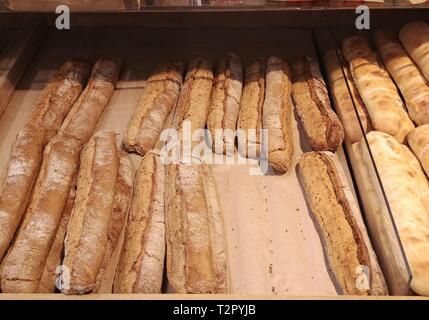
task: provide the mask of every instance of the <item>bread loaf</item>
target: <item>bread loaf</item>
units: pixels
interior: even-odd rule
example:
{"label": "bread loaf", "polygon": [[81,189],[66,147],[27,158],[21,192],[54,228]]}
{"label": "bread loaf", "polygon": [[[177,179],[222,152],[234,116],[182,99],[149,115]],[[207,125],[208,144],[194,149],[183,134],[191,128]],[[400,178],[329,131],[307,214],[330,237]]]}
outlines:
{"label": "bread loaf", "polygon": [[42,160],[43,149],[60,127],[62,122],[83,89],[89,75],[90,67],[87,63],[76,61],[69,61],[62,66],[49,82],[38,101],[25,126],[18,134],[10,155],[6,173],[0,189],[0,262],[3,258],[12,240],[26,209]]}
{"label": "bread loaf", "polygon": [[307,201],[321,231],[322,241],[329,264],[342,294],[357,295],[388,295],[387,287],[369,238],[357,203],[353,196],[340,164],[331,152],[310,152],[303,155],[299,162],[299,171]]}
{"label": "bread loaf", "polygon": [[66,294],[84,294],[94,290],[98,274],[102,266],[106,252],[116,189],[116,185],[119,169],[119,162],[116,145],[116,136],[114,132],[102,131],[96,134],[83,149],[80,164],[75,203],[70,217],[65,240],[65,253],[61,277],[63,286],[61,291]]}
{"label": "bread loaf", "polygon": [[143,155],[149,150],[154,148],[168,116],[176,104],[182,82],[183,65],[179,62],[163,65],[149,77],[145,84],[140,101],[128,125],[123,141],[124,148],[129,152],[137,152]]}
{"label": "bread loaf", "polygon": [[336,114],[332,110],[327,89],[319,68],[318,62],[309,57],[302,57],[294,61],[292,66],[293,72],[293,98],[295,102],[297,111],[304,129],[305,134],[309,143],[313,150],[320,151],[324,150],[329,151],[336,151],[343,141],[344,137],[344,130],[342,125]]}
{"label": "bread loaf", "polygon": [[169,283],[176,293],[227,293],[229,289],[229,279],[227,271],[226,252],[223,227],[223,217],[218,202],[216,188],[208,167],[204,164],[180,164],[168,165],[166,181],[166,228],[167,250],[167,274]]}
{"label": "bread loaf", "polygon": [[230,155],[234,153],[236,132],[243,81],[243,69],[240,57],[232,53],[228,53],[219,61],[216,67],[214,84],[211,95],[210,109],[207,122],[207,126],[210,131],[211,144],[213,151],[217,153]]}
{"label": "bread loaf", "polygon": [[[373,131],[367,134],[367,139],[389,203],[412,274],[411,289],[416,293],[422,295],[429,295],[429,243],[429,216],[428,212],[429,194],[429,186],[428,181],[417,159],[408,147],[399,143],[391,136],[382,132]],[[356,151],[368,166],[372,165],[366,149],[366,143],[362,140],[357,146]],[[377,209],[384,200],[376,194],[374,189],[368,189],[367,192],[374,193],[371,206]],[[376,177],[371,177],[374,185],[378,183]]]}
{"label": "bread loaf", "polygon": [[378,31],[375,36],[375,40],[379,52],[387,69],[399,88],[405,100],[410,118],[419,125],[429,123],[429,82],[426,80],[417,67],[405,51],[394,33],[390,31]]}
{"label": "bread loaf", "polygon": [[412,150],[419,160],[427,176],[429,176],[429,123],[418,127],[409,134],[407,139]]}
{"label": "bread loaf", "polygon": [[[364,134],[372,130],[371,121],[368,112],[352,79],[348,66],[340,52],[337,54],[335,50],[330,50],[325,55],[325,63],[329,77],[329,87],[335,107],[335,109],[343,125],[345,134],[345,140],[352,144],[359,141],[363,135],[356,113],[354,106],[355,105],[363,128]],[[347,87],[347,83],[351,92],[351,97]],[[344,70],[345,78],[342,70]]]}
{"label": "bread loaf", "polygon": [[134,195],[128,223],[126,228],[125,239],[115,279],[114,288],[114,293],[160,293],[161,289],[164,270],[165,248],[164,201],[165,179],[165,173],[164,166],[161,162],[160,157],[153,152],[149,152],[143,159],[137,172],[134,187]]}
{"label": "bread loaf", "polygon": [[400,31],[399,37],[403,45],[408,53],[419,67],[425,77],[429,82],[429,25],[425,22],[421,21],[417,21],[406,24]]}
{"label": "bread loaf", "polygon": [[343,53],[348,62],[353,79],[363,100],[371,118],[371,122],[375,130],[385,132],[393,136],[401,143],[403,143],[408,133],[415,127],[405,110],[405,107],[394,83],[379,64],[368,43],[364,37],[354,36],[345,39],[343,43]]}

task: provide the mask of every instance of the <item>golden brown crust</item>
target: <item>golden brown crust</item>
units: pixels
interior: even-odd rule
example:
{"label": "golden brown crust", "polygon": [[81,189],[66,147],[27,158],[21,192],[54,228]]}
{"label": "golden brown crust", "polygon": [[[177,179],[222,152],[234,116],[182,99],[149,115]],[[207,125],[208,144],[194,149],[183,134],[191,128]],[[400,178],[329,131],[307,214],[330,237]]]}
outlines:
{"label": "golden brown crust", "polygon": [[309,57],[303,57],[296,60],[292,65],[293,73],[293,98],[295,102],[297,112],[301,120],[308,141],[313,150],[320,151],[336,151],[343,141],[344,137],[344,130],[342,125],[336,114],[333,111],[331,107],[327,89],[319,68],[318,62]]}
{"label": "golden brown crust", "polygon": [[412,131],[410,133],[407,138],[410,146],[412,150],[419,160],[427,176],[429,177],[429,123],[418,127]]}

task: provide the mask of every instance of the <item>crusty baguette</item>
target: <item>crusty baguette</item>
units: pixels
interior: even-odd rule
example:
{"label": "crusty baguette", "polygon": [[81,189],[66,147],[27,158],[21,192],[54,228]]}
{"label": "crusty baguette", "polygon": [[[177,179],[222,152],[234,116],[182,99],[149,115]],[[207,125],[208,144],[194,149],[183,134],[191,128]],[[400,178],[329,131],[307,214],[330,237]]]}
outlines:
{"label": "crusty baguette", "polygon": [[152,152],[148,152],[144,157],[137,172],[134,187],[134,193],[132,205],[126,230],[124,243],[116,275],[114,286],[114,293],[160,293],[163,279],[165,254],[164,194],[165,186],[165,170],[159,156]]}
{"label": "crusty baguette", "polygon": [[240,103],[240,109],[237,127],[238,127],[238,151],[243,157],[260,158],[262,119],[262,108],[265,97],[265,85],[266,63],[264,59],[258,59],[245,68],[245,76],[242,97]]}
{"label": "crusty baguette", "polygon": [[81,148],[89,139],[96,124],[113,92],[120,69],[118,63],[112,60],[101,59],[94,67],[91,78],[87,87],[75,104],[61,127],[57,136],[53,138],[44,151],[42,166],[36,181],[33,193],[20,228],[15,240],[3,262],[1,289],[5,292],[36,292],[53,242],[69,195],[73,179],[78,169]]}
{"label": "crusty baguette", "polygon": [[357,203],[352,194],[339,161],[329,152],[310,152],[303,155],[299,162],[299,171],[308,203],[320,229],[324,247],[331,269],[342,294],[357,295],[388,295],[387,287],[372,246]]}
{"label": "crusty baguette", "polygon": [[65,252],[61,276],[62,282],[62,292],[66,294],[83,294],[93,291],[95,287],[97,276],[103,263],[106,252],[109,230],[116,191],[116,185],[119,169],[119,161],[116,144],[116,136],[114,132],[102,131],[94,135],[82,151],[76,194],[75,204],[72,210],[67,230],[65,242]]}
{"label": "crusty baguette", "polygon": [[122,150],[118,152],[119,164],[118,178],[116,184],[116,192],[113,205],[113,209],[111,215],[111,220],[108,232],[108,240],[104,257],[104,259],[97,277],[94,292],[99,292],[104,284],[104,282],[109,280],[106,272],[112,259],[112,256],[119,244],[119,239],[120,235],[123,230],[127,220],[129,210],[130,210],[133,191],[134,169],[130,158],[126,152]]}
{"label": "crusty baguette", "polygon": [[415,127],[405,110],[405,107],[395,85],[389,76],[379,64],[366,39],[360,36],[352,36],[344,40],[342,48],[345,57],[349,63],[350,70],[355,83],[369,113],[374,130],[385,132],[393,136],[401,143],[403,143],[407,134]]}
{"label": "crusty baguette", "polygon": [[218,201],[216,188],[208,166],[204,164],[179,164],[168,165],[166,180],[166,207],[167,273],[169,283],[174,291],[180,293],[227,293],[229,289],[229,278],[227,272],[226,250],[223,226],[223,218]]}
{"label": "crusty baguette", "polygon": [[48,142],[57,132],[70,109],[83,89],[89,75],[90,67],[87,63],[76,61],[69,61],[63,65],[50,81],[40,97],[25,126],[19,133],[13,146],[4,179],[0,191],[0,263],[10,244],[22,218],[28,203],[36,177],[41,165],[43,150]]}
{"label": "crusty baguette", "polygon": [[429,25],[425,22],[421,21],[417,21],[406,24],[400,31],[399,36],[402,43],[409,55],[413,58],[414,62],[418,65],[425,78],[429,81]]}
{"label": "crusty baguette", "polygon": [[424,125],[420,126],[415,129],[409,134],[407,139],[412,150],[419,160],[427,176],[429,177],[429,123]]}
{"label": "crusty baguette", "polygon": [[[429,218],[428,206],[429,200],[429,186],[428,181],[417,159],[408,147],[399,143],[391,136],[383,132],[373,131],[367,134],[367,139],[387,197],[399,234],[412,274],[411,289],[416,293],[422,295],[429,295]],[[356,145],[355,152],[363,159],[366,166],[373,165],[369,158],[366,144],[363,140]],[[381,195],[375,194],[375,188],[369,188],[365,191],[371,194],[372,199],[369,205],[379,212],[380,204],[384,201]],[[371,182],[374,186],[378,183],[376,177],[372,177]]]}
{"label": "crusty baguette", "polygon": [[292,88],[291,77],[292,77],[289,65],[283,59],[276,57],[271,57],[267,60],[266,79],[266,89],[262,115],[262,123],[263,129],[267,130],[268,140],[267,154],[269,163],[273,168],[284,174],[290,167],[293,153],[292,130],[292,117],[291,96]]}
{"label": "crusty baguette", "polygon": [[240,57],[233,53],[228,53],[219,61],[216,67],[214,84],[211,95],[210,110],[207,121],[207,126],[210,131],[211,137],[211,141],[213,151],[220,154],[224,153],[230,155],[234,153],[235,145],[235,140],[238,116],[243,83],[243,69]]}
{"label": "crusty baguette", "polygon": [[380,54],[387,69],[399,88],[405,100],[407,109],[411,119],[419,125],[429,123],[429,83],[405,51],[394,33],[390,31],[378,31],[375,36],[375,40]]}
{"label": "crusty baguette", "polygon": [[145,84],[140,101],[128,125],[123,141],[124,148],[129,152],[137,152],[143,155],[148,151],[154,147],[164,126],[166,119],[175,105],[178,98],[182,81],[183,65],[179,62],[164,64],[149,77]]}
{"label": "crusty baguette", "polygon": [[344,131],[343,126],[331,107],[327,89],[319,68],[317,61],[309,57],[303,57],[296,59],[292,66],[293,72],[293,98],[295,102],[297,111],[304,129],[308,142],[313,149],[317,151],[336,151],[343,141],[344,137]]}
{"label": "crusty baguette", "polygon": [[[343,125],[345,133],[345,140],[352,144],[359,141],[363,135],[353,104],[355,105],[359,115],[359,117],[363,127],[364,133],[366,133],[372,130],[371,121],[367,110],[353,81],[348,67],[340,51],[337,56],[336,50],[329,50],[325,55],[325,63],[329,77],[329,86],[336,111]],[[348,83],[351,93],[351,98],[346,84]],[[346,77],[344,80],[342,69],[343,69]]]}

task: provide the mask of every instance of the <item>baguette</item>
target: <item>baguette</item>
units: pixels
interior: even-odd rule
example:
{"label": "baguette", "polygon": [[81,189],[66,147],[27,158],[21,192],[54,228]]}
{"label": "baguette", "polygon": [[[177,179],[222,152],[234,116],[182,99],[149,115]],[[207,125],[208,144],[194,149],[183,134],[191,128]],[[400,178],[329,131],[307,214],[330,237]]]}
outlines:
{"label": "baguette", "polygon": [[400,31],[399,37],[404,47],[408,53],[419,67],[422,73],[429,82],[429,25],[422,21],[417,21],[406,24]]}
{"label": "baguette", "polygon": [[114,132],[102,131],[94,135],[82,151],[76,194],[76,204],[73,208],[67,228],[65,243],[65,254],[61,276],[63,286],[61,291],[66,294],[83,294],[93,291],[105,256],[116,190],[116,185],[119,169],[119,162],[116,144],[116,136]]}
{"label": "baguette", "polygon": [[99,292],[102,286],[108,279],[106,275],[106,271],[111,262],[113,253],[119,245],[119,239],[120,235],[123,230],[127,220],[129,209],[130,211],[133,189],[134,169],[130,158],[125,151],[119,151],[118,155],[119,159],[119,165],[118,178],[116,184],[116,191],[108,234],[108,240],[103,262],[97,277],[94,292]]}
{"label": "baguette", "polygon": [[11,242],[25,212],[42,160],[43,150],[51,138],[55,135],[73,104],[83,89],[89,74],[89,65],[79,61],[70,61],[65,63],[49,82],[38,101],[24,128],[18,134],[12,149],[5,176],[0,189],[0,262],[1,262]]}
{"label": "baguette", "polygon": [[177,100],[182,82],[183,65],[180,63],[163,64],[155,73],[150,76],[146,83],[139,103],[128,125],[123,141],[124,148],[129,152],[137,152],[143,155],[149,150],[155,147],[157,141],[164,126],[165,121],[173,108]]}
{"label": "baguette", "polygon": [[77,173],[81,148],[89,139],[96,124],[113,92],[114,84],[118,77],[119,71],[119,65],[112,60],[103,59],[95,64],[91,78],[87,87],[75,104],[61,127],[59,132],[45,148],[41,170],[37,178],[32,196],[25,214],[25,218],[13,244],[3,262],[1,288],[3,292],[20,292],[29,293],[36,292],[52,245],[65,208],[72,184],[73,177]]}
{"label": "baguette", "polygon": [[389,72],[395,81],[401,92],[405,100],[408,111],[411,119],[419,125],[429,123],[429,83],[421,73],[417,67],[405,51],[394,33],[390,31],[378,31],[375,36],[375,41],[381,56]]}
{"label": "baguette", "polygon": [[238,123],[238,152],[244,157],[259,158],[261,153],[261,143],[262,115],[262,108],[265,97],[265,84],[266,64],[265,60],[259,59],[254,62],[245,68],[245,79],[242,97],[240,103],[240,109]]}
{"label": "baguette", "polygon": [[242,91],[243,74],[241,58],[233,53],[228,53],[218,63],[216,67],[215,78],[214,84],[211,95],[210,111],[208,117],[207,126],[211,134],[211,143],[213,151],[220,154],[224,153],[228,155],[234,154],[235,143],[235,139],[240,102]]}
{"label": "baguette", "polygon": [[[336,50],[330,50],[325,55],[325,63],[329,77],[329,85],[336,111],[343,125],[345,133],[345,140],[352,144],[360,141],[363,135],[353,104],[355,105],[365,134],[366,133],[372,130],[371,120],[365,105],[353,81],[347,65],[341,53],[337,56]],[[351,97],[348,90],[347,85],[348,83],[351,93]],[[344,80],[342,69],[344,72],[346,77]]]}
{"label": "baguette", "polygon": [[[407,146],[399,144],[392,136],[382,132],[373,131],[367,134],[367,139],[389,203],[412,274],[411,289],[416,293],[422,295],[429,295],[429,214],[428,210],[429,196],[429,186],[428,181],[417,159]],[[366,144],[364,140],[356,144],[355,152],[363,159],[366,166],[371,166],[373,162],[369,159]],[[372,194],[372,200],[370,206],[378,210],[383,200],[380,195]],[[378,183],[375,177],[371,177],[373,186]],[[367,192],[373,193],[375,189],[368,189]]]}
{"label": "baguette", "polygon": [[400,143],[404,143],[407,134],[415,127],[405,110],[405,107],[395,85],[389,76],[378,62],[367,41],[364,37],[354,36],[345,39],[343,43],[343,53],[349,64],[350,70],[355,83],[369,113],[374,130],[385,132],[395,137]]}
{"label": "baguette", "polygon": [[115,279],[114,288],[114,293],[161,293],[161,289],[164,269],[165,251],[164,199],[165,181],[165,173],[164,166],[161,162],[160,157],[152,152],[148,152],[144,157],[136,174],[134,189],[134,195],[128,223],[126,230],[124,243]]}
{"label": "baguette", "polygon": [[310,145],[315,151],[336,151],[343,141],[344,137],[344,130],[342,125],[336,114],[332,110],[330,103],[327,89],[319,68],[318,62],[309,57],[303,57],[296,60],[292,65],[293,71],[293,98],[295,102],[297,112],[303,126],[305,134]]}
{"label": "baguette", "polygon": [[222,213],[218,202],[215,184],[208,167],[204,164],[174,164],[168,166],[166,181],[166,216],[167,262],[167,275],[169,283],[176,293],[198,293],[202,294],[215,293],[227,293],[229,289],[229,279],[227,273],[226,248],[225,244]]}
{"label": "baguette", "polygon": [[352,194],[340,164],[331,152],[310,152],[303,155],[299,162],[299,171],[303,184],[306,198],[313,214],[321,231],[322,240],[329,264],[342,294],[355,295],[388,295],[388,290],[372,246],[357,203]]}
{"label": "baguette", "polygon": [[408,141],[410,146],[412,150],[419,160],[427,176],[429,177],[429,123],[418,127],[411,132],[408,136]]}
{"label": "baguette", "polygon": [[292,117],[291,96],[292,87],[291,80],[291,71],[289,65],[281,59],[276,57],[270,57],[267,62],[266,85],[266,89],[262,115],[262,127],[267,130],[268,138],[268,146],[267,151],[269,164],[279,172],[284,173],[288,170],[291,164],[293,149],[291,121]]}

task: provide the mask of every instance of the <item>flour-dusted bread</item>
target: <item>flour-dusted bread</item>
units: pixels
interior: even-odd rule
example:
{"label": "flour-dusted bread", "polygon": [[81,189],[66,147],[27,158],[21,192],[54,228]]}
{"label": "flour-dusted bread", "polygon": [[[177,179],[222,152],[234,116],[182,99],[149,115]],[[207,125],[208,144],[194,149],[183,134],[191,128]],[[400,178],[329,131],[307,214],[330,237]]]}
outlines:
{"label": "flour-dusted bread", "polygon": [[[418,160],[408,147],[397,142],[395,138],[383,132],[373,131],[367,134],[367,139],[389,203],[412,274],[411,289],[416,293],[422,295],[429,295],[429,211],[428,207],[429,201],[429,187],[428,180],[422,169]],[[372,166],[366,148],[366,144],[363,140],[357,144],[356,151],[364,161],[365,165]],[[374,193],[370,204],[376,211],[384,200],[374,189],[370,188],[365,192]],[[377,179],[373,176],[372,183],[377,184]],[[368,166],[368,172],[372,172]]]}
{"label": "flour-dusted bread", "polygon": [[411,132],[408,136],[408,141],[411,148],[419,160],[427,176],[429,177],[429,123],[418,127]]}
{"label": "flour-dusted bread", "polygon": [[329,264],[342,294],[357,295],[388,295],[388,290],[372,246],[357,203],[349,187],[344,173],[339,162],[331,152],[310,152],[304,154],[299,161],[299,172],[304,188],[305,195],[311,210],[315,217],[322,236],[322,240]]}
{"label": "flour-dusted bread", "polygon": [[319,68],[317,61],[309,57],[302,57],[295,60],[292,65],[293,73],[293,98],[295,102],[297,112],[300,118],[308,142],[313,149],[317,151],[336,151],[343,141],[344,137],[344,130],[340,120],[331,107],[327,89]]}
{"label": "flour-dusted bread", "polygon": [[[330,50],[325,55],[325,63],[329,78],[329,87],[335,107],[335,109],[343,125],[345,133],[345,140],[352,144],[359,141],[363,135],[361,127],[358,120],[354,106],[355,105],[363,128],[363,132],[366,133],[372,130],[371,121],[367,110],[353,81],[347,64],[341,52],[337,52],[334,50]],[[351,92],[351,97],[347,87],[347,83]],[[342,69],[344,70],[345,78],[344,77]]]}
{"label": "flour-dusted bread", "polygon": [[419,125],[429,123],[429,83],[425,78],[418,68],[408,55],[402,46],[397,37],[392,31],[378,31],[375,36],[375,41],[377,45],[378,51],[388,71],[393,78],[400,90],[405,100],[406,105],[410,118]]}
{"label": "flour-dusted bread", "polygon": [[113,289],[114,293],[161,293],[161,289],[164,271],[165,249],[166,245],[165,238],[165,218],[164,201],[165,179],[165,168],[160,158],[156,153],[151,151],[146,154],[141,163],[137,171],[134,186],[134,194],[128,222],[126,228],[124,242],[116,275]]}
{"label": "flour-dusted bread", "polygon": [[222,211],[219,204],[216,187],[208,166],[202,163],[187,164],[181,163],[167,165],[166,182],[165,209],[167,249],[167,275],[169,283],[174,291],[178,293],[199,293],[203,294],[216,293],[227,293],[229,289],[229,282]]}
{"label": "flour-dusted bread", "polygon": [[240,57],[233,53],[227,53],[224,57],[220,59],[216,66],[214,84],[211,95],[210,110],[207,122],[207,126],[210,131],[210,143],[214,152],[221,154],[223,153],[229,155],[233,154],[235,150],[235,141],[238,117],[239,115],[240,101],[242,93],[243,79],[243,68]]}
{"label": "flour-dusted bread", "polygon": [[400,143],[404,142],[407,135],[414,127],[413,123],[406,112],[405,107],[395,85],[387,73],[379,64],[366,39],[360,36],[353,36],[345,39],[342,47],[343,53],[348,63],[354,81],[369,113],[372,125],[375,130],[385,132],[395,137]]}
{"label": "flour-dusted bread", "polygon": [[123,146],[129,152],[137,152],[142,155],[154,147],[157,142],[166,120],[177,101],[182,83],[183,65],[180,61],[172,63],[164,63],[147,79],[139,102],[129,123],[123,139]]}
{"label": "flour-dusted bread", "polygon": [[417,21],[406,24],[400,31],[399,37],[403,45],[416,64],[417,64],[425,77],[429,82],[429,25],[425,22],[421,21]]}

